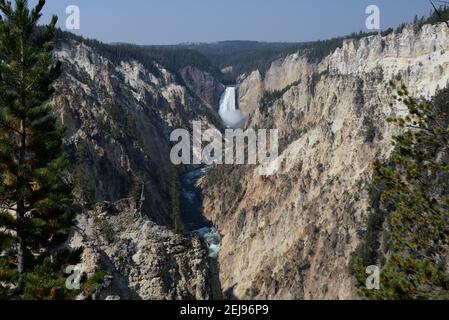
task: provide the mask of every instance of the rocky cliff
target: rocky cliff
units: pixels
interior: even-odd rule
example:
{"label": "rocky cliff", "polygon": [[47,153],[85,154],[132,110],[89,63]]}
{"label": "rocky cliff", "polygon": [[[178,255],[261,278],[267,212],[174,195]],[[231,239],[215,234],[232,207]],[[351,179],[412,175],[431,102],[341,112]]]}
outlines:
{"label": "rocky cliff", "polygon": [[[177,178],[171,169],[169,136],[172,130],[179,128],[191,129],[192,120],[200,121],[208,128],[220,122],[213,103],[222,86],[208,74],[196,69],[183,72],[193,75],[187,85],[177,73],[169,70],[156,62],[146,66],[140,61],[124,56],[120,59],[109,60],[99,48],[73,39],[60,39],[56,45],[56,59],[62,62],[63,74],[56,84],[56,92],[53,101],[60,121],[67,129],[66,144],[71,161],[70,174],[75,187],[78,217],[77,231],[71,241],[73,247],[85,249],[82,264],[84,271],[89,274],[99,268],[105,269],[112,277],[97,297],[115,296],[126,299],[210,299],[219,297],[220,288],[207,255],[207,248],[202,245],[200,240],[191,236],[179,236],[170,231],[174,220],[171,197],[175,191],[169,184]],[[212,92],[210,96],[199,96],[200,91],[195,88],[204,88]],[[142,185],[145,198],[142,210],[137,210],[141,196]],[[106,201],[110,204],[97,206]]]}
{"label": "rocky cliff", "polygon": [[[372,163],[375,158],[387,158],[392,148],[390,141],[396,130],[385,122],[387,117],[404,111],[399,105],[389,106],[392,93],[387,83],[393,79],[404,83],[415,96],[430,97],[439,89],[447,86],[449,78],[449,30],[446,24],[424,25],[419,31],[412,26],[404,28],[403,32],[345,41],[343,46],[318,63],[309,63],[306,57],[295,54],[274,62],[264,78],[257,70],[239,80],[240,106],[244,111],[252,112],[250,127],[280,129],[280,170],[267,177],[260,176],[257,167],[218,167],[202,181],[205,198],[205,213],[224,236],[220,256],[222,285],[228,296],[241,299],[348,299],[357,297],[349,267],[352,254],[360,242],[360,236],[366,228],[367,213],[370,203],[368,193],[372,171]],[[283,92],[282,98],[269,102],[266,114],[260,112],[260,100],[275,90]]]}
{"label": "rocky cliff", "polygon": [[[192,120],[198,120],[209,127],[209,123],[220,123],[212,105],[205,104],[182,83],[175,74],[154,62],[153,71],[146,68],[138,61],[126,58],[115,64],[106,58],[96,49],[76,40],[62,40],[57,43],[56,58],[63,63],[64,73],[57,83],[54,101],[60,121],[67,129],[67,144],[72,160],[72,172],[75,185],[81,187],[77,190],[79,201],[87,205],[102,201],[115,201],[130,197],[133,187],[138,187],[141,182],[145,182],[146,204],[147,214],[161,224],[170,224],[170,206],[168,185],[171,163],[169,159],[170,148],[169,135],[174,128],[190,128]],[[208,74],[203,74],[201,79],[209,79]]]}
{"label": "rocky cliff", "polygon": [[95,299],[107,299],[114,298],[140,300],[205,300],[221,298],[221,290],[214,260],[209,260],[207,247],[199,238],[179,235],[167,228],[156,224],[145,216],[140,215],[135,206],[127,200],[116,203],[100,203],[91,211],[78,215],[77,226],[74,235],[71,239],[70,246],[75,249],[83,248],[83,263],[80,271],[86,274],[92,274],[100,267],[108,271],[108,277],[95,294]]}
{"label": "rocky cliff", "polygon": [[225,90],[225,86],[216,79],[211,75],[200,70],[194,67],[188,66],[179,71],[182,77],[188,88],[192,90],[205,104],[212,106],[218,107],[220,98]]}

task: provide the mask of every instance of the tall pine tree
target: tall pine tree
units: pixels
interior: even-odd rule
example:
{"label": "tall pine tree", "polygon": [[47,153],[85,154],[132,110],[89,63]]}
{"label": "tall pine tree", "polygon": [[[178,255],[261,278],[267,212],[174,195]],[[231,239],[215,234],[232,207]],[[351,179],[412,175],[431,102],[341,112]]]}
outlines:
{"label": "tall pine tree", "polygon": [[43,27],[37,25],[46,0],[40,0],[34,9],[29,9],[27,0],[15,0],[14,6],[10,1],[0,0],[0,295],[16,298],[58,298],[58,292],[64,291],[58,249],[67,238],[72,221],[70,209],[72,203],[70,186],[65,179],[67,160],[63,152],[63,129],[58,128],[56,119],[48,102],[53,92],[52,84],[60,74],[60,64],[53,63],[52,57],[54,33],[57,17],[53,17],[50,24]]}

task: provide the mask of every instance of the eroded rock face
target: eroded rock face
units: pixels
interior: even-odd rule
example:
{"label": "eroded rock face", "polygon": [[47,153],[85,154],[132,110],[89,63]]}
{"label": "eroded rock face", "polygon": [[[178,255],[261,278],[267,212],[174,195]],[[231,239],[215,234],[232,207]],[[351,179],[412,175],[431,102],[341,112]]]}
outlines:
{"label": "eroded rock face", "polygon": [[166,227],[159,226],[147,218],[140,215],[132,203],[126,202],[118,203],[104,203],[97,205],[95,209],[84,214],[79,215],[77,219],[77,228],[70,245],[74,248],[84,247],[84,251],[82,259],[81,272],[89,273],[100,267],[106,270],[111,277],[95,294],[95,299],[106,299],[112,297],[124,299],[167,300],[179,300],[184,299],[193,300],[216,299],[222,297],[217,273],[214,264],[209,260],[207,249],[200,239],[195,237],[177,235]]}
{"label": "eroded rock face", "polygon": [[194,67],[189,66],[182,69],[180,73],[183,79],[186,84],[197,96],[201,98],[203,102],[213,107],[218,110],[220,98],[225,89],[225,86],[219,82],[219,81],[209,74]]}
{"label": "eroded rock face", "polygon": [[239,109],[244,113],[248,114],[253,113],[257,110],[259,105],[258,103],[262,97],[264,92],[263,81],[262,77],[259,71],[254,71],[244,78],[239,80],[238,88],[239,104]]}
{"label": "eroded rock face", "polygon": [[[98,299],[211,299],[220,297],[220,285],[217,278],[218,267],[208,259],[208,249],[196,237],[175,235],[170,229],[173,225],[170,182],[173,178],[170,157],[170,133],[175,129],[181,128],[190,129],[194,120],[203,123],[205,128],[210,128],[221,121],[211,105],[203,102],[174,75],[160,65],[154,63],[153,68],[147,68],[137,61],[124,59],[118,63],[110,61],[94,48],[73,40],[60,40],[56,46],[56,58],[63,63],[63,74],[55,85],[56,93],[53,100],[59,120],[67,129],[66,143],[71,162],[70,173],[76,188],[76,201],[79,206],[79,213],[75,233],[70,245],[75,248],[84,247],[81,271],[90,274],[101,268],[108,272],[108,276],[94,297]],[[207,75],[201,76],[201,71],[195,71],[196,85],[208,88],[210,80],[218,87]],[[142,212],[138,214],[135,208],[140,197],[143,182],[145,199]]]}
{"label": "eroded rock face", "polygon": [[[358,233],[366,227],[367,209],[370,205],[368,193],[373,160],[377,158],[386,159],[391,151],[391,137],[398,132],[385,121],[387,117],[405,112],[400,106],[390,106],[392,92],[388,85],[390,79],[402,80],[413,95],[429,98],[440,88],[446,87],[449,79],[449,31],[445,23],[433,26],[425,26],[417,33],[410,26],[399,34],[393,34],[386,37],[375,36],[355,41],[346,41],[344,46],[317,64],[305,64],[304,60],[295,55],[274,63],[264,80],[255,73],[240,81],[240,104],[254,110],[250,126],[269,129],[276,128],[280,130],[281,155],[277,160],[280,165],[279,171],[268,177],[261,177],[257,168],[248,167],[218,168],[201,182],[205,195],[205,210],[207,217],[214,222],[223,236],[220,256],[222,285],[228,295],[241,299],[348,299],[357,297],[349,267],[351,256],[360,241]],[[291,85],[290,89],[268,109],[268,116],[262,116],[254,105],[262,94],[259,89],[272,91]]]}
{"label": "eroded rock face", "polygon": [[158,74],[146,69],[139,61],[125,59],[119,63],[114,63],[104,57],[93,48],[72,39],[57,42],[55,57],[63,63],[63,74],[56,84],[56,93],[53,101],[62,124],[67,127],[67,145],[70,153],[72,166],[71,170],[74,182],[81,187],[77,189],[77,198],[80,203],[87,205],[102,201],[116,201],[130,197],[132,189],[139,186],[140,181],[145,182],[146,203],[145,207],[155,221],[166,225],[170,224],[170,200],[168,183],[170,179],[170,134],[174,129],[183,128],[190,129],[193,119],[201,122],[209,128],[211,123],[219,123],[219,117],[212,107],[203,103],[189,92],[187,88],[178,82],[177,78],[162,66],[155,64]]}

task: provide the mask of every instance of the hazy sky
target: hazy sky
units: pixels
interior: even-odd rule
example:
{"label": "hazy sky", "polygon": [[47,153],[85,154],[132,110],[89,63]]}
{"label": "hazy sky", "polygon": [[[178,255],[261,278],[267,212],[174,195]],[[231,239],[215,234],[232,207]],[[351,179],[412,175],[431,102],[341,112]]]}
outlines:
{"label": "hazy sky", "polygon": [[[334,36],[345,35],[356,31],[365,30],[366,7],[371,4],[379,5],[381,12],[381,27],[385,28],[398,25],[402,22],[411,21],[416,14],[420,15],[429,14],[431,7],[428,0],[124,0],[47,0],[44,21],[48,21],[50,14],[58,14],[59,24],[64,30],[66,17],[65,10],[68,5],[78,5],[81,13],[81,29],[75,33],[107,42],[131,42],[141,44],[174,44],[184,42],[209,42],[225,40],[285,41],[296,42],[329,38]],[[34,4],[37,0],[30,0]]]}

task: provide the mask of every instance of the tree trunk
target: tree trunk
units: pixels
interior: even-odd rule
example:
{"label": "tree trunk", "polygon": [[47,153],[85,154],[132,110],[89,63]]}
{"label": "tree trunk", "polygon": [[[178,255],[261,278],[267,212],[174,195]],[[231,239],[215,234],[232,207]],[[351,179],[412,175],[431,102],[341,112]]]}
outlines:
{"label": "tree trunk", "polygon": [[[18,239],[17,260],[17,266],[18,272],[21,276],[24,272],[26,264],[26,256],[25,258],[26,245],[24,237],[23,222],[26,213],[24,198],[17,200],[17,235]],[[18,191],[22,190],[26,186],[23,178],[21,175],[21,171],[20,166],[24,165],[25,159],[26,136],[24,120],[20,120],[20,125],[19,157],[18,162],[19,167],[18,176],[18,180],[17,187]]]}
{"label": "tree trunk", "polygon": [[22,275],[24,273],[25,269],[25,243],[22,237],[19,237],[18,247],[17,252],[17,268],[19,275]]}
{"label": "tree trunk", "polygon": [[[26,107],[25,70],[25,35],[22,29],[21,46],[21,60],[20,83],[19,92],[21,108],[23,113],[20,120],[19,148],[18,163],[19,167],[17,180],[17,190],[19,193],[26,188],[26,182],[22,174],[21,166],[25,164],[26,160],[26,134],[25,123],[26,117],[25,113]],[[18,240],[17,263],[17,267],[20,277],[24,273],[26,266],[26,244],[25,237],[24,222],[26,211],[25,205],[26,205],[24,198],[17,198],[17,232]]]}

